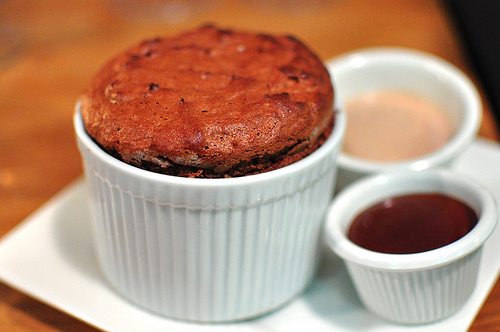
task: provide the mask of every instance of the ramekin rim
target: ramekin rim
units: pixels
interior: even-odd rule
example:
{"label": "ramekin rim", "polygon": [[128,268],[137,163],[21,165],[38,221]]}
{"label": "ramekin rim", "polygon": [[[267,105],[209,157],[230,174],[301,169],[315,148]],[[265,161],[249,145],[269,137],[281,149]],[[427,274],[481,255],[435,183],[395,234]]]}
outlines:
{"label": "ramekin rim", "polygon": [[453,137],[441,148],[428,154],[412,159],[394,162],[382,162],[372,161],[350,155],[342,151],[338,158],[338,166],[355,172],[368,174],[386,171],[395,171],[400,169],[421,170],[437,166],[450,160],[468,146],[473,140],[480,126],[482,115],[482,103],[478,92],[470,78],[457,67],[445,60],[432,54],[410,48],[386,46],[372,47],[359,49],[333,58],[327,61],[326,65],[335,80],[335,67],[353,61],[357,58],[369,56],[369,60],[375,61],[380,59],[405,61],[422,64],[433,69],[444,75],[460,89],[465,95],[464,100],[469,104],[468,111]]}
{"label": "ramekin rim", "polygon": [[306,168],[333,151],[337,145],[340,149],[344,135],[346,124],[345,114],[342,108],[335,105],[333,108],[335,119],[335,123],[330,136],[324,144],[311,154],[300,160],[284,167],[274,170],[262,173],[240,177],[207,179],[201,178],[193,178],[181,177],[157,173],[142,169],[128,164],[108,154],[93,141],[85,130],[80,110],[80,100],[78,99],[76,103],[73,118],[74,129],[78,138],[99,158],[103,161],[114,166],[127,173],[131,173],[142,178],[154,181],[172,184],[181,184],[186,186],[199,187],[206,187],[237,186],[249,183],[255,183],[264,182],[293,173],[302,168]]}
{"label": "ramekin rim", "polygon": [[[491,234],[498,223],[498,209],[496,200],[490,191],[469,177],[454,171],[442,169],[434,169],[416,172],[409,171],[405,172],[381,173],[367,177],[351,185],[338,194],[334,201],[329,207],[326,215],[324,235],[326,242],[333,251],[344,260],[375,269],[382,270],[388,270],[400,272],[433,268],[448,264],[468,255],[481,247]],[[356,196],[353,192],[363,187],[377,184],[382,185],[386,179],[402,179],[406,177],[415,177],[433,176],[446,181],[456,181],[465,186],[476,195],[481,202],[482,210],[477,224],[470,232],[460,239],[448,245],[432,250],[419,253],[407,254],[392,254],[376,252],[363,248],[351,242],[340,228],[341,226],[333,221],[338,209]]]}

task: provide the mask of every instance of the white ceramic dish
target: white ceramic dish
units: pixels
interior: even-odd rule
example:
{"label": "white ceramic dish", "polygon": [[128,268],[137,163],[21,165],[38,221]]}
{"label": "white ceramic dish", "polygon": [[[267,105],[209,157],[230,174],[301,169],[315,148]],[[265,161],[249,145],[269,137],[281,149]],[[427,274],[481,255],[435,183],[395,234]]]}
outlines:
{"label": "white ceramic dish", "polygon": [[[35,298],[94,326],[107,331],[202,331],[252,331],[366,331],[377,332],[410,331],[436,332],[451,331],[458,332],[467,330],[497,279],[500,267],[498,256],[500,249],[500,228],[499,226],[485,244],[476,288],[471,297],[457,313],[445,319],[432,324],[412,326],[390,324],[369,313],[361,304],[347,274],[339,259],[332,255],[326,256],[317,279],[304,294],[280,310],[261,318],[235,324],[205,325],[175,321],[152,314],[135,306],[122,298],[113,291],[102,276],[92,249],[89,219],[82,182],[78,181],[55,197],[0,240],[0,279],[9,285]],[[500,174],[497,169],[500,164],[500,146],[489,141],[477,140],[465,153],[454,168],[473,177],[489,188],[500,201]]]}
{"label": "white ceramic dish", "polygon": [[104,275],[117,291],[135,303],[156,313],[182,320],[202,322],[224,322],[248,319],[275,310],[302,292],[312,281],[318,265],[317,260],[324,214],[331,200],[336,176],[336,161],[341,149],[345,125],[345,116],[341,109],[335,112],[335,125],[329,138],[315,151],[299,161],[272,171],[241,177],[209,179],[187,178],[154,173],[127,164],[111,156],[99,147],[85,131],[78,102],[74,116],[75,131],[84,166],[92,215],[94,240],[97,256]]}
{"label": "white ceramic dish", "polygon": [[[369,92],[378,91],[398,91],[410,93],[433,102],[440,106],[451,121],[454,132],[450,140],[441,148],[431,153],[413,159],[396,162],[378,162],[356,157],[343,152],[338,158],[339,170],[337,188],[339,190],[360,177],[381,172],[403,171],[408,170],[421,170],[450,165],[471,143],[475,139],[481,121],[482,107],[479,93],[469,78],[456,67],[442,59],[433,55],[416,50],[392,47],[376,47],[357,50],[341,55],[327,61],[326,65],[331,74],[336,93],[336,97],[341,105],[350,98]],[[347,112],[347,122],[349,117]]]}
{"label": "white ceramic dish", "polygon": [[[441,319],[457,311],[467,300],[475,287],[479,263],[483,244],[493,231],[498,219],[498,210],[494,199],[487,189],[468,177],[442,169],[415,172],[387,173],[364,178],[346,188],[339,194],[328,212],[325,230],[325,239],[334,252],[343,259],[360,298],[369,310],[390,321],[413,324],[427,323]],[[432,250],[410,254],[391,254],[378,252],[362,248],[349,240],[347,232],[353,220],[363,211],[373,205],[386,199],[402,195],[435,192],[454,197],[465,203],[475,211],[479,219],[473,229],[464,236],[451,244]]]}

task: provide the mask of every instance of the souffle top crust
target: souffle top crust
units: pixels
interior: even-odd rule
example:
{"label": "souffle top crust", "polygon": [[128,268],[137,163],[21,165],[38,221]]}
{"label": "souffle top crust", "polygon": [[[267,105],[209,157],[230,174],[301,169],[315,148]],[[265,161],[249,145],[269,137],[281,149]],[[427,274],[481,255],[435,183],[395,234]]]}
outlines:
{"label": "souffle top crust", "polygon": [[334,94],[329,74],[322,62],[308,47],[292,36],[264,34],[244,31],[226,30],[209,25],[174,36],[146,40],[113,58],[98,72],[80,98],[82,118],[88,134],[107,152],[129,164],[152,171],[176,176],[213,178],[242,176],[271,170],[288,165],[310,154],[324,142],[332,130],[334,118],[333,102]]}

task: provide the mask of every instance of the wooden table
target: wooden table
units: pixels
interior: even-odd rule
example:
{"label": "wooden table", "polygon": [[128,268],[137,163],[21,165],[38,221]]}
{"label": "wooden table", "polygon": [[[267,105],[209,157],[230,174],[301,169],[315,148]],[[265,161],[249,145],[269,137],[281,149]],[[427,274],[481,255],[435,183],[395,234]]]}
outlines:
{"label": "wooden table", "polygon": [[[387,0],[370,1],[358,0],[264,1],[199,1],[202,10],[187,11],[182,8],[166,22],[158,17],[143,17],[138,9],[126,12],[124,1],[72,0],[51,0],[37,1],[0,1],[0,34],[10,29],[16,33],[17,52],[0,59],[0,234],[1,237],[82,173],[80,157],[76,147],[71,120],[74,104],[79,94],[102,63],[112,55],[143,38],[170,34],[208,22],[214,22],[223,27],[248,28],[269,32],[281,32],[295,35],[307,43],[325,60],[344,52],[364,47],[386,45],[410,47],[436,54],[464,70],[483,91],[473,72],[459,40],[443,6],[435,0]],[[0,283],[0,330],[33,331],[66,331],[93,330],[89,326],[17,291]],[[474,322],[471,331],[483,331],[500,326],[500,285],[497,284]],[[500,137],[489,106],[483,94],[485,109],[480,135],[493,140]]]}

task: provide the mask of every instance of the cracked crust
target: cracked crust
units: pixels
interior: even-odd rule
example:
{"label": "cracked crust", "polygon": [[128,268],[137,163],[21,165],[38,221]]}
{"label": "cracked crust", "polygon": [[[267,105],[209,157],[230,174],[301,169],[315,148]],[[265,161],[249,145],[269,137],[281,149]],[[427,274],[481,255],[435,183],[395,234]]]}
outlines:
{"label": "cracked crust", "polygon": [[333,123],[333,90],[328,72],[319,58],[302,43],[291,36],[275,36],[219,29],[212,26],[206,26],[172,37],[147,40],[115,57],[100,70],[81,97],[81,108],[84,124],[89,135],[108,152],[127,163],[153,171],[177,176],[204,177],[239,176],[267,171],[295,162],[312,152],[329,136]]}

